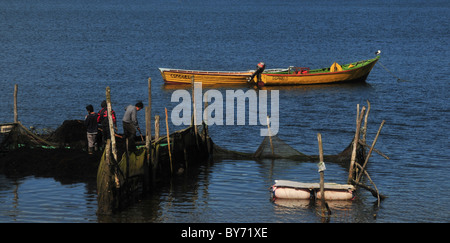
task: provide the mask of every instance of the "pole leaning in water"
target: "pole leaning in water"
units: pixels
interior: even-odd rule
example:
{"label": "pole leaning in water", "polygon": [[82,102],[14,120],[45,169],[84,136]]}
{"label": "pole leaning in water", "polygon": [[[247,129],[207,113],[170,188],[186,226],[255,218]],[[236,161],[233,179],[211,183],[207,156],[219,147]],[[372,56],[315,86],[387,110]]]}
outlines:
{"label": "pole leaning in water", "polygon": [[106,89],[106,93],[107,111],[110,134],[111,139],[112,151],[114,158],[115,161],[117,161],[117,151],[116,144],[115,133],[113,125],[112,112],[111,101],[110,88],[109,85]]}
{"label": "pole leaning in water", "polygon": [[364,116],[365,109],[366,109],[364,105],[361,110],[361,113],[357,116],[357,120],[355,136],[353,142],[353,146],[351,158],[349,171],[347,183],[350,184],[353,178],[354,174],[356,157],[357,149],[359,141],[360,135],[361,126],[362,120]]}

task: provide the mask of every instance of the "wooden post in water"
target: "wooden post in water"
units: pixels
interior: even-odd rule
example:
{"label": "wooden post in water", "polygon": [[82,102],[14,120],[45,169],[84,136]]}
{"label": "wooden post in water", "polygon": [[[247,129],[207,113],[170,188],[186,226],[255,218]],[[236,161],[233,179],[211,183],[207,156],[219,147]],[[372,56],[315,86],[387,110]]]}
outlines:
{"label": "wooden post in water", "polygon": [[274,149],[273,145],[271,132],[270,127],[270,119],[268,115],[267,117],[267,121],[268,131],[270,144],[272,155],[273,157],[274,155]]}
{"label": "wooden post in water", "polygon": [[356,119],[355,123],[357,124],[359,120],[360,108],[360,104],[357,104],[357,110]]}
{"label": "wooden post in water", "polygon": [[375,138],[372,144],[367,156],[366,155],[365,161],[358,176],[357,175],[356,183],[358,183],[360,181],[361,177],[364,172],[366,166],[373,150],[378,138],[382,128],[385,122],[385,120],[383,120],[379,128]]}
{"label": "wooden post in water", "polygon": [[324,193],[324,179],[323,156],[323,147],[322,143],[321,134],[319,133],[318,132],[317,136],[319,148],[319,165],[320,183],[320,192],[323,203],[324,201],[325,196]]}
{"label": "wooden post in water", "polygon": [[368,117],[371,107],[371,105],[368,99],[367,101],[368,105],[364,120],[363,133],[362,141],[365,143],[366,139],[367,131]]}
{"label": "wooden post in water", "polygon": [[363,119],[365,110],[366,108],[363,106],[361,110],[361,113],[359,114],[357,119],[356,130],[353,142],[353,147],[350,164],[348,179],[347,183],[350,184],[353,178],[354,171],[356,158],[356,154],[359,141],[362,119]]}
{"label": "wooden post in water", "polygon": [[147,163],[144,163],[144,189],[146,189],[146,187],[149,183],[149,169],[153,164],[153,150],[151,144],[152,137],[151,128],[151,106],[152,102],[151,95],[151,79],[149,76],[148,81],[148,105],[145,110],[146,130],[146,149]]}
{"label": "wooden post in water", "polygon": [[14,93],[14,123],[18,123],[18,115],[17,98],[18,88],[18,84],[15,84]]}
{"label": "wooden post in water", "polygon": [[161,116],[157,115],[155,117],[155,141],[157,141],[159,139],[160,135],[160,117]]}
{"label": "wooden post in water", "polygon": [[[109,125],[111,144],[111,149],[113,156],[114,161],[117,163],[118,159],[116,144],[115,133],[113,125],[112,112],[111,99],[110,90],[110,86],[106,87],[106,92],[107,112]],[[117,167],[118,166],[114,165],[115,169],[114,170],[114,177],[116,185],[116,188],[120,188],[120,183],[118,175]],[[109,163],[112,164],[114,163]]]}
{"label": "wooden post in water", "polygon": [[191,82],[192,88],[191,92],[192,100],[193,110],[192,117],[193,115],[192,120],[193,121],[191,121],[194,126],[196,125],[196,112],[195,95],[195,79],[193,74],[191,77]]}
{"label": "wooden post in water", "polygon": [[[206,111],[203,118],[204,130],[204,137],[208,154],[211,156],[213,150],[212,149],[213,145],[212,147],[210,136],[209,138],[209,132],[207,116]],[[205,93],[204,100],[204,108],[205,112],[206,110],[207,109],[209,105],[208,100],[207,93]]]}
{"label": "wooden post in water", "polygon": [[158,166],[159,160],[159,150],[160,146],[156,143],[156,141],[158,141],[160,137],[160,117],[161,116],[157,115],[155,117],[155,137],[154,142],[155,140],[155,145],[154,148],[151,149],[155,151],[152,151],[152,159],[151,163],[152,167],[151,166],[152,172],[152,177],[154,185],[156,182],[156,171]]}
{"label": "wooden post in water", "polygon": [[151,121],[150,123],[151,117],[151,110],[149,106],[145,106],[145,120],[146,124],[145,141],[146,155],[146,159],[143,164],[144,172],[144,191],[148,190],[147,189],[147,185],[149,185],[149,168],[151,168],[153,158],[152,155],[153,153],[151,143],[152,138],[151,135]]}
{"label": "wooden post in water", "polygon": [[148,155],[147,156],[148,159],[151,158],[151,138],[152,140],[151,131],[151,88],[151,78],[148,78],[148,105],[146,108],[146,112],[145,116],[146,122],[146,146]]}
{"label": "wooden post in water", "polygon": [[168,149],[170,164],[171,175],[172,173],[173,175],[172,158],[170,142],[170,138],[169,127],[168,119],[167,108],[165,108],[166,124],[167,137]]}
{"label": "wooden post in water", "polygon": [[112,114],[111,99],[110,90],[110,86],[106,87],[106,97],[107,107],[107,111],[109,126],[110,133],[111,139],[111,145],[112,153],[114,157],[114,160],[117,161],[117,150],[116,145],[115,132],[113,124]]}
{"label": "wooden post in water", "polygon": [[[192,124],[193,122],[195,136],[196,146],[197,149],[200,149],[199,143],[199,139],[198,134],[199,136],[197,125],[199,121],[197,119],[197,111],[196,100],[195,95],[196,97],[195,90],[195,83],[194,76],[193,74],[191,78],[192,88],[192,93],[193,111],[193,115]],[[200,107],[202,104],[200,101],[200,103]],[[201,107],[199,108],[202,109]]]}
{"label": "wooden post in water", "polygon": [[324,183],[324,172],[326,169],[324,161],[323,150],[321,134],[319,133],[318,132],[317,136],[319,148],[319,160],[318,169],[320,176],[320,190],[322,209],[322,216],[324,216],[324,209],[326,209],[328,213],[328,215],[331,215],[331,210],[330,210],[328,205],[325,200]]}
{"label": "wooden post in water", "polygon": [[192,89],[192,94],[193,112],[193,122],[195,134],[196,136],[198,135],[197,124],[198,121],[197,120],[196,100],[195,99],[195,83],[194,76],[191,77]]}

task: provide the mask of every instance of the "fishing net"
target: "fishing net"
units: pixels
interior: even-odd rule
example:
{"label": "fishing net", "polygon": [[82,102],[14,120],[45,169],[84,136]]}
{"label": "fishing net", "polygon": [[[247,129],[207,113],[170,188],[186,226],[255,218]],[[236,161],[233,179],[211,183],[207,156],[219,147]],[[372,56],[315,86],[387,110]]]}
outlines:
{"label": "fishing net", "polygon": [[253,155],[256,158],[269,158],[273,159],[277,158],[297,160],[304,161],[308,161],[311,159],[310,156],[304,154],[298,151],[286,143],[281,139],[277,136],[270,137],[265,137],[261,144]]}
{"label": "fishing net", "polygon": [[0,147],[1,151],[8,151],[16,149],[22,147],[29,147],[33,148],[35,147],[52,146],[56,144],[48,141],[44,138],[30,131],[21,124],[19,123],[12,123],[10,124],[2,124],[1,126],[2,130],[0,140]]}
{"label": "fishing net", "polygon": [[[168,140],[166,135],[152,141],[151,150],[151,154],[147,155],[147,149],[143,146],[128,154],[124,151],[118,151],[118,162],[115,161],[110,151],[110,146],[108,142],[98,168],[97,177],[98,205],[98,214],[109,214],[122,208],[131,203],[145,190],[142,181],[149,178],[154,182],[160,182],[164,180],[170,180],[172,175],[182,174],[185,169],[190,165],[203,161],[208,158],[209,152],[203,131],[195,132],[193,126],[171,133]],[[152,156],[152,160],[147,160],[147,156]],[[146,172],[151,172],[151,174],[146,176]]]}
{"label": "fishing net", "polygon": [[70,179],[71,178],[95,178],[99,160],[99,154],[89,155],[86,153],[80,153],[80,149],[85,149],[86,143],[86,129],[83,123],[77,120],[66,121],[56,130],[45,129],[47,130],[28,129],[20,123],[0,124],[0,172],[8,175],[21,176],[33,175],[40,176],[52,176],[56,178]]}
{"label": "fishing net", "polygon": [[110,146],[107,146],[101,158],[97,173],[98,208],[97,213],[101,215],[104,214],[109,214],[124,207],[134,201],[143,191],[143,182],[146,168],[146,151],[145,147],[138,148],[137,150],[129,154],[123,153],[118,162],[112,159],[110,152]]}
{"label": "fishing net", "polygon": [[[254,153],[247,153],[225,149],[213,143],[213,158],[216,159],[286,159],[303,162],[319,162],[319,155],[307,155],[295,149],[277,136],[273,136],[271,137],[265,137],[258,148]],[[333,162],[340,163],[344,165],[348,165],[350,161],[352,152],[352,143],[350,143],[343,151],[335,155],[325,155],[324,160],[328,162]],[[365,157],[365,151],[362,146],[358,146],[356,160],[358,162],[363,162]]]}
{"label": "fishing net", "polygon": [[83,121],[81,120],[65,120],[57,129],[48,136],[48,140],[56,146],[60,147],[64,147],[76,149],[85,149],[87,145],[86,144],[86,133],[87,131]]}
{"label": "fishing net", "polygon": [[86,149],[86,128],[82,120],[67,120],[54,131],[47,129],[44,133],[40,133],[35,130],[30,130],[20,123],[0,124],[0,151],[10,151],[21,147],[36,148],[59,148],[82,149]]}

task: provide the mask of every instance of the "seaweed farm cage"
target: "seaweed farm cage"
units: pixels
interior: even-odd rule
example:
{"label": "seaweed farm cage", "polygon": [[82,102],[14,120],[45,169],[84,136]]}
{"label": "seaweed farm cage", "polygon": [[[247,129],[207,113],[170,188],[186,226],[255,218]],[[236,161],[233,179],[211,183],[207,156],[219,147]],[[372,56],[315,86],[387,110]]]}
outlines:
{"label": "seaweed farm cage", "polygon": [[60,148],[85,149],[86,145],[86,128],[81,120],[67,120],[54,131],[49,129],[42,133],[27,128],[19,122],[15,123],[10,123],[0,124],[0,151],[5,152],[23,147],[32,148],[50,148],[48,149]]}

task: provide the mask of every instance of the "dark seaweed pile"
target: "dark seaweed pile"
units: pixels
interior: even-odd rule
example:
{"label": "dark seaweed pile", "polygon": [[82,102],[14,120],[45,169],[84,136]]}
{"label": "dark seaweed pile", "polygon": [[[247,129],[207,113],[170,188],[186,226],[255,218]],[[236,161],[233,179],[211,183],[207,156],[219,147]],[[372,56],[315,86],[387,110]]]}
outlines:
{"label": "dark seaweed pile", "polygon": [[59,145],[59,147],[69,147],[73,149],[85,149],[87,145],[86,146],[87,141],[86,134],[86,128],[82,120],[67,120],[52,133],[48,136],[47,141],[55,143]]}
{"label": "dark seaweed pile", "polygon": [[100,149],[90,156],[86,150],[86,129],[82,121],[78,120],[67,120],[52,133],[40,136],[47,141],[58,145],[56,148],[31,146],[25,146],[5,152],[0,153],[0,172],[8,176],[15,176],[21,177],[33,175],[35,176],[52,177],[63,179],[83,179],[96,178],[96,174],[102,152]]}
{"label": "dark seaweed pile", "polygon": [[95,179],[101,155],[99,151],[89,156],[87,152],[74,149],[59,149],[31,148],[24,147],[9,152],[0,154],[0,173],[10,176],[17,177],[35,176],[46,177],[54,177],[60,179]]}

